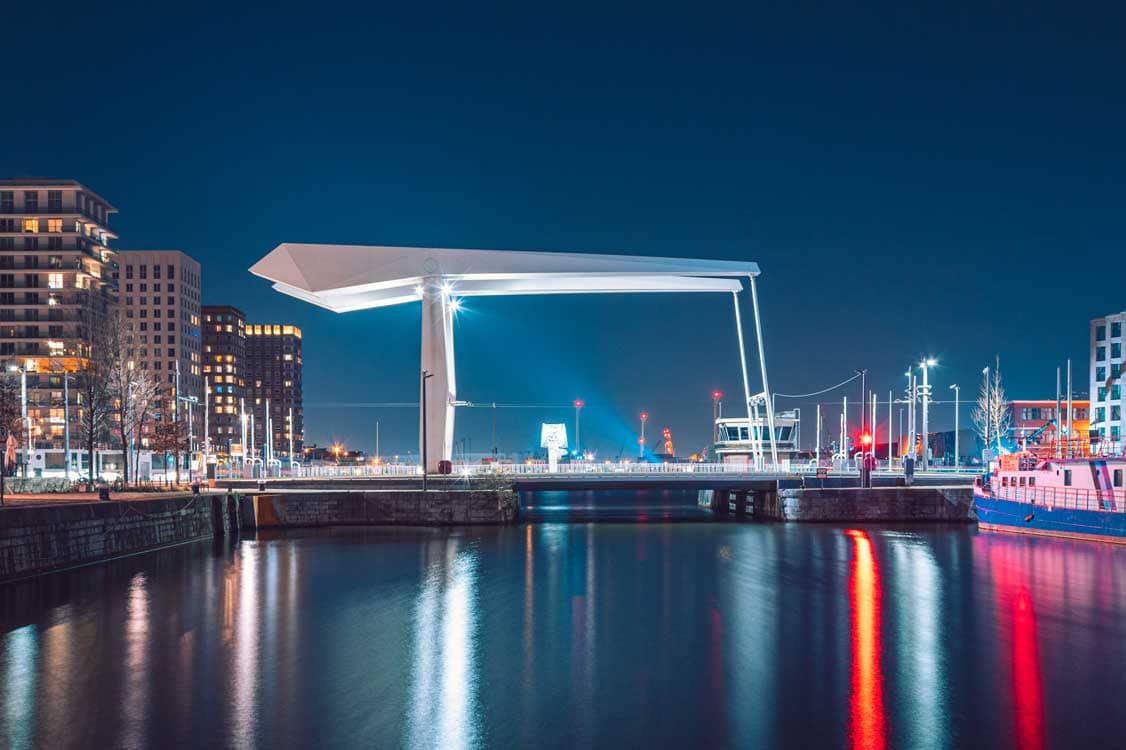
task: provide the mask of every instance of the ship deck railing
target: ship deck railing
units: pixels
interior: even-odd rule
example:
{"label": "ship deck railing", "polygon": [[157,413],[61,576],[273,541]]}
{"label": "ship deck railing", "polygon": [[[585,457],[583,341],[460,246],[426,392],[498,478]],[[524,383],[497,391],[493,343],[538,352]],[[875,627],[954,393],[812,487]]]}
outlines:
{"label": "ship deck railing", "polygon": [[993,487],[988,493],[995,499],[1023,503],[1053,509],[1066,509],[1126,513],[1126,489],[1103,490],[1084,488],[1035,486],[1037,487]]}

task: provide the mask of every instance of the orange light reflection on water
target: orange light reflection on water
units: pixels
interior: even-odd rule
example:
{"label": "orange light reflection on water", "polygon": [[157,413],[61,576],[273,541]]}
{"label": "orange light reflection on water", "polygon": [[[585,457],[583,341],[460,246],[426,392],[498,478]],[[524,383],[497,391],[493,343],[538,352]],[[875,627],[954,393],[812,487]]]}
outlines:
{"label": "orange light reflection on water", "polygon": [[881,597],[879,572],[868,534],[857,530],[847,530],[847,534],[852,539],[853,553],[849,581],[851,649],[851,678],[849,735],[852,748],[868,750],[881,750],[886,747],[887,733],[883,694],[883,678],[880,660],[881,654]]}

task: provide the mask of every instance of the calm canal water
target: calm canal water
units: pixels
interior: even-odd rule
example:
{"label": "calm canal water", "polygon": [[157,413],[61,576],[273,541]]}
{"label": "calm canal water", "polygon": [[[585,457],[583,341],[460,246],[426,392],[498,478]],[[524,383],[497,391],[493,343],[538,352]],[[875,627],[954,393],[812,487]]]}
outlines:
{"label": "calm canal water", "polygon": [[893,529],[710,523],[545,524],[456,530],[332,529],[264,536],[234,544],[197,543],[0,588],[0,747],[572,747],[1121,747],[1126,733],[1122,672],[1126,664],[1126,550],[1105,545],[986,533],[964,526]]}

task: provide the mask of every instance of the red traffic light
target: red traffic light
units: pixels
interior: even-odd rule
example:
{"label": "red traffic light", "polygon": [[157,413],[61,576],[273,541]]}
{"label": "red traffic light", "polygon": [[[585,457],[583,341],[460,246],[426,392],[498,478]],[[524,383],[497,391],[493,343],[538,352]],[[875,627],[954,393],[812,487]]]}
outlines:
{"label": "red traffic light", "polygon": [[861,444],[864,446],[870,446],[873,441],[872,435],[868,433],[863,433],[861,436]]}
{"label": "red traffic light", "polygon": [[579,399],[578,399],[573,402],[573,404],[574,408],[579,409],[580,409],[585,405],[583,400]]}
{"label": "red traffic light", "polygon": [[721,391],[717,390],[712,392],[712,396],[714,400],[718,400],[717,401],[721,399],[723,395]]}
{"label": "red traffic light", "polygon": [[649,417],[649,416],[647,412],[642,412],[640,415],[641,420],[646,421]]}

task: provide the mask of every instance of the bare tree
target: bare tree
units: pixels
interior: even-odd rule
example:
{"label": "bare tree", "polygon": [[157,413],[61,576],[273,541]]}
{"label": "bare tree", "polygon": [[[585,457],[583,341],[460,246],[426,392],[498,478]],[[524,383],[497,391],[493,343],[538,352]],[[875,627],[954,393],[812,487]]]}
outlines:
{"label": "bare tree", "polygon": [[170,453],[175,457],[176,467],[176,483],[179,484],[179,464],[181,453],[187,449],[188,435],[186,422],[172,419],[165,419],[155,424],[151,444],[154,450],[162,453],[166,479],[170,482],[167,473],[167,458]]}
{"label": "bare tree", "polygon": [[[14,378],[5,377],[0,373],[0,451],[4,451],[4,443],[9,435],[14,435],[22,442],[24,423],[22,417],[20,386]],[[15,466],[5,466],[5,470],[14,472]]]}
{"label": "bare tree", "polygon": [[96,449],[106,443],[115,406],[111,386],[111,377],[118,353],[114,330],[119,325],[118,314],[109,307],[109,301],[87,290],[81,314],[82,329],[79,335],[85,349],[81,353],[85,365],[75,378],[75,399],[78,410],[78,425],[79,439],[87,455],[88,476],[87,483],[91,486],[96,476]]}
{"label": "bare tree", "polygon": [[106,330],[110,353],[109,388],[123,456],[123,483],[129,485],[131,471],[135,470],[133,463],[134,458],[131,448],[137,443],[159,392],[157,380],[147,369],[143,369],[134,358],[134,342],[131,324],[118,313],[110,317]]}
{"label": "bare tree", "polygon": [[975,430],[989,449],[993,445],[999,445],[1000,439],[1010,429],[1012,422],[1012,412],[1004,388],[998,360],[988,377],[982,384],[977,401],[971,415]]}

